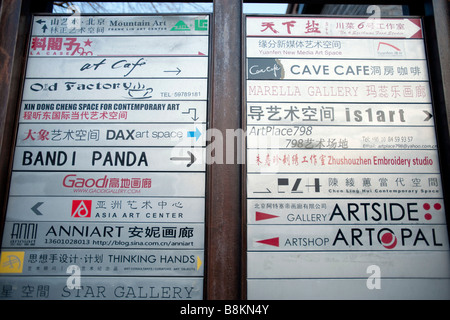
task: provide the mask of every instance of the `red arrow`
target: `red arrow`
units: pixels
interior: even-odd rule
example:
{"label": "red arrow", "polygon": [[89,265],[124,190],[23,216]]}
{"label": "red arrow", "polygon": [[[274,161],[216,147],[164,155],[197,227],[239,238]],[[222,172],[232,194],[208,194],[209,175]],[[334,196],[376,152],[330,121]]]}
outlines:
{"label": "red arrow", "polygon": [[256,242],[269,245],[277,247],[279,247],[279,237],[274,238],[267,239],[256,241]]}
{"label": "red arrow", "polygon": [[280,216],[265,213],[256,211],[255,218],[256,221],[271,219],[279,217]]}
{"label": "red arrow", "polygon": [[421,21],[420,19],[407,19],[411,22],[418,27],[419,27],[419,30],[411,36],[409,37],[412,38],[422,38],[422,34]]}

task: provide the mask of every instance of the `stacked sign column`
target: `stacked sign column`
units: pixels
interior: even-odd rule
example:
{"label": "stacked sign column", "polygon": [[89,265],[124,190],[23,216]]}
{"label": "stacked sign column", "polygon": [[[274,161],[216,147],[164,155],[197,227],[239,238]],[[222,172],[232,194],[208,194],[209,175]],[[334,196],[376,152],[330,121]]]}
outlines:
{"label": "stacked sign column", "polygon": [[205,188],[205,139],[208,90],[209,16],[94,16],[90,17],[38,16],[34,18],[24,84],[7,215],[3,236],[0,274],[0,298],[29,299],[201,299],[203,295]]}
{"label": "stacked sign column", "polygon": [[449,248],[427,64],[419,19],[387,19],[246,17],[247,175],[247,270],[249,299],[435,298],[449,298]]}

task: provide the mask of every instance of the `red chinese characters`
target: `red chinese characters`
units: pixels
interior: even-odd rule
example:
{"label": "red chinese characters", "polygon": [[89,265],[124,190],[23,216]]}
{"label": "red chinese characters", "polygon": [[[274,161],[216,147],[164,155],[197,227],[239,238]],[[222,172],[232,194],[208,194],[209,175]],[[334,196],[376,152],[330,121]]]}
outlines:
{"label": "red chinese characters", "polygon": [[30,55],[67,55],[72,56],[76,55],[85,56],[92,56],[93,52],[89,50],[93,42],[89,39],[84,40],[80,40],[75,37],[33,37],[32,39],[31,46]]}

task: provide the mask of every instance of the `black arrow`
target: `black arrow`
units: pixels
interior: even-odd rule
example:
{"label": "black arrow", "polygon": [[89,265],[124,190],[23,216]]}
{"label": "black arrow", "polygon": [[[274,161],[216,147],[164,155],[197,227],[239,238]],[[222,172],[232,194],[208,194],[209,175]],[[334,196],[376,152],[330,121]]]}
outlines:
{"label": "black arrow", "polygon": [[166,72],[176,72],[176,76],[177,74],[178,76],[181,71],[181,69],[177,67],[177,70],[173,70],[163,71]]}
{"label": "black arrow", "polygon": [[41,19],[37,20],[36,22],[40,24],[45,23],[45,21]]}
{"label": "black arrow", "polygon": [[42,213],[37,209],[45,202],[38,202],[30,209],[37,215],[42,215]]}
{"label": "black arrow", "polygon": [[44,23],[44,26],[42,28],[44,34],[48,28]]}
{"label": "black arrow", "polygon": [[174,157],[170,158],[170,160],[175,161],[190,161],[187,165],[187,167],[190,167],[196,160],[196,158],[191,152],[187,151],[189,157]]}
{"label": "black arrow", "polygon": [[422,111],[427,115],[427,118],[424,119],[424,121],[429,121],[433,116],[432,114],[425,110]]}
{"label": "black arrow", "polygon": [[270,189],[268,188],[265,189],[268,191],[255,191],[252,193],[272,193]]}
{"label": "black arrow", "polygon": [[187,112],[182,112],[182,114],[190,114],[190,113],[193,109],[194,113],[194,116],[190,118],[195,121],[196,121],[200,118],[198,116],[197,118],[196,111],[197,111],[196,108],[189,108]]}

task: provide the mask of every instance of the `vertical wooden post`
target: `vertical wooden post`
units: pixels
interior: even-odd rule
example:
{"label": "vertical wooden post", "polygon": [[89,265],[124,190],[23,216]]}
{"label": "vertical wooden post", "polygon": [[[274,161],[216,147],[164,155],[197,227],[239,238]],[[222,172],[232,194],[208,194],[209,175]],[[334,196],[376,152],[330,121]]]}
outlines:
{"label": "vertical wooden post", "polygon": [[[209,164],[208,173],[208,189],[211,193],[207,194],[208,204],[207,231],[206,292],[205,298],[214,300],[235,299],[240,299],[240,273],[241,237],[241,173],[239,164],[224,164]],[[224,163],[226,158],[225,147],[226,129],[240,129],[241,113],[241,29],[242,4],[240,0],[216,0],[214,4],[213,27],[213,56],[211,100],[210,128],[218,129],[222,132],[224,144],[223,149]]]}
{"label": "vertical wooden post", "polygon": [[22,1],[20,0],[2,0],[0,7],[0,105],[0,213],[0,235],[3,231],[3,215],[5,211],[6,199],[10,167],[11,151],[14,134],[16,110],[16,102],[18,97],[20,82],[20,72],[21,66],[17,64],[16,53],[16,46],[18,42]]}
{"label": "vertical wooden post", "polygon": [[15,0],[1,0],[0,3],[0,116],[0,246],[2,237],[4,222],[4,217],[6,213],[6,205],[8,194],[10,173],[12,165],[12,153],[16,130],[18,113],[20,108],[19,103],[21,87],[21,82],[24,71],[26,46],[28,41],[28,31],[30,27],[32,12],[51,12],[53,1]]}
{"label": "vertical wooden post", "polygon": [[449,37],[450,27],[450,17],[449,19],[450,9],[448,1],[444,0],[432,0],[435,25],[436,31],[436,45],[438,49],[440,64],[441,68],[440,68],[443,86],[443,92],[446,104],[446,111],[447,123],[450,124],[450,90],[449,86],[450,82],[450,58],[448,54],[450,47],[450,41]]}

